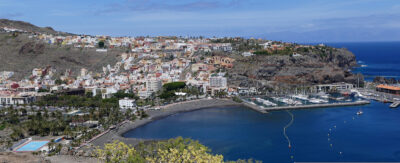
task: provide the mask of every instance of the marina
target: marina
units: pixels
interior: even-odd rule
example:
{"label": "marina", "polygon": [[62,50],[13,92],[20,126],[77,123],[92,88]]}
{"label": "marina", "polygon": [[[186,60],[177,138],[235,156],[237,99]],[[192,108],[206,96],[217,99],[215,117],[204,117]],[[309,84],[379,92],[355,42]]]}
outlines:
{"label": "marina", "polygon": [[[263,96],[251,97],[243,98],[244,105],[254,110],[258,111],[262,113],[267,113],[271,111],[287,110],[304,109],[322,108],[331,107],[355,106],[360,105],[366,105],[371,103],[362,93],[353,90],[352,93],[332,93],[330,94],[321,92],[314,94],[297,94],[282,96]],[[399,102],[396,107],[400,105]]]}
{"label": "marina", "polygon": [[[256,106],[255,106],[252,104],[245,104],[245,106],[247,106],[253,109],[263,113],[267,113],[271,111],[289,110],[302,109],[311,109],[318,108],[337,107],[350,106],[365,105],[370,104],[370,102],[365,100],[363,100],[361,101],[350,102],[336,103],[317,104],[300,105],[288,106],[283,106],[273,107],[263,108]],[[252,105],[254,106],[251,106]]]}

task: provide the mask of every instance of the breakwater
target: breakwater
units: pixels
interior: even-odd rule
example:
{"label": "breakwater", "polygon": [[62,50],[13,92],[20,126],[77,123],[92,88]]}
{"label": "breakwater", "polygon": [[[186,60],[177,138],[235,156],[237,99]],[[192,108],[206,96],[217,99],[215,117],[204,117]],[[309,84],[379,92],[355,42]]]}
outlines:
{"label": "breakwater", "polygon": [[324,104],[314,104],[304,105],[286,106],[273,107],[263,108],[265,109],[260,108],[258,109],[261,109],[260,112],[266,112],[275,111],[286,110],[303,109],[323,108],[332,107],[336,107],[353,106],[370,104],[370,102],[368,101],[356,101],[354,102],[334,103]]}

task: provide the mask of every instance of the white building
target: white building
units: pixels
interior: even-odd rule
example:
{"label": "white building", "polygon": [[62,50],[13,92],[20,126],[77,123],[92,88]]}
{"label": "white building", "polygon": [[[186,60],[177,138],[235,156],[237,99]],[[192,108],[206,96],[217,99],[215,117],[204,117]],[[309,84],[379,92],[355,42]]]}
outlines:
{"label": "white building", "polygon": [[210,77],[209,83],[210,81],[210,87],[226,88],[227,86],[227,79],[228,78],[219,76],[217,77]]}
{"label": "white building", "polygon": [[245,57],[253,56],[254,54],[250,52],[244,52],[241,54]]}
{"label": "white building", "polygon": [[126,97],[126,98],[119,100],[119,107],[122,109],[134,109],[136,106],[135,101],[134,99],[130,99]]}

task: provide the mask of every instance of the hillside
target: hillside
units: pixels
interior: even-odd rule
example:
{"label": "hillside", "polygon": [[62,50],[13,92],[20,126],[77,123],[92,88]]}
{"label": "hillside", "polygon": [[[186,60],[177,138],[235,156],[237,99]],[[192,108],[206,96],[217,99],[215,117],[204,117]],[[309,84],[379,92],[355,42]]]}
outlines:
{"label": "hillside", "polygon": [[[222,54],[234,58],[235,62],[233,68],[228,70],[229,85],[241,87],[263,87],[266,89],[276,89],[284,87],[293,87],[301,85],[308,86],[316,84],[339,82],[347,82],[357,84],[358,80],[363,81],[362,76],[352,74],[349,70],[356,65],[355,55],[346,49],[340,49],[322,46],[307,46],[307,48],[292,44],[288,44],[283,50],[266,52],[259,46],[264,40],[236,38],[226,38],[213,40],[212,43],[231,43],[235,52]],[[97,53],[95,48],[75,48],[65,45],[64,46],[47,44],[33,38],[29,38],[30,33],[22,33],[16,34],[0,32],[0,71],[13,71],[15,73],[12,79],[19,80],[30,76],[34,68],[45,68],[50,66],[56,69],[56,76],[64,73],[66,69],[71,69],[74,76],[78,75],[80,69],[84,68],[94,72],[102,72],[102,66],[113,65],[119,60],[119,55],[127,50],[123,48],[108,49],[108,53]],[[36,33],[60,33],[49,27],[41,28],[25,22],[0,19],[0,27],[10,27]],[[259,54],[249,57],[243,57],[240,53],[253,50],[261,50]],[[299,56],[293,56],[294,53],[299,53]]]}
{"label": "hillside", "polygon": [[56,75],[64,73],[66,69],[72,69],[73,75],[77,75],[81,68],[86,68],[90,71],[97,72],[102,72],[102,67],[108,64],[113,65],[117,62],[118,56],[124,51],[121,49],[116,49],[110,50],[106,53],[99,53],[94,50],[96,49],[87,49],[73,48],[66,46],[59,46],[46,44],[32,39],[29,39],[27,34],[21,34],[17,36],[12,36],[8,33],[0,33],[0,71],[14,71],[15,73],[13,79],[18,80],[29,76],[34,68],[43,68],[50,66],[57,70]]}
{"label": "hillside", "polygon": [[31,24],[27,22],[22,21],[18,21],[5,19],[0,19],[0,27],[16,28],[17,29],[23,30],[29,32],[51,34],[55,35],[55,34],[59,35],[63,35],[67,34],[71,35],[70,33],[55,31],[53,28],[49,27],[39,27]]}
{"label": "hillside", "polygon": [[[266,89],[273,89],[303,86],[309,86],[315,84],[319,84],[339,82],[345,82],[357,84],[358,77],[362,82],[364,77],[353,74],[348,70],[357,65],[355,55],[346,49],[338,49],[326,47],[326,49],[315,49],[311,51],[302,53],[301,56],[295,57],[291,55],[257,55],[250,57],[243,57],[237,58],[234,68],[229,71],[229,84],[241,87],[250,87],[248,86],[263,87]],[[329,51],[325,53],[324,51]]]}

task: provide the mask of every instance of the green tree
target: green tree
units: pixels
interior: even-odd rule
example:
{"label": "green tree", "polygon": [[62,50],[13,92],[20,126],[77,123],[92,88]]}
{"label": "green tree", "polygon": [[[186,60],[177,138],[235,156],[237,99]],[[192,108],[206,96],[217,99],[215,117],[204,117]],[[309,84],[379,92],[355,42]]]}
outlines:
{"label": "green tree", "polygon": [[99,49],[100,48],[104,48],[105,46],[105,45],[104,41],[99,41],[98,44]]}

